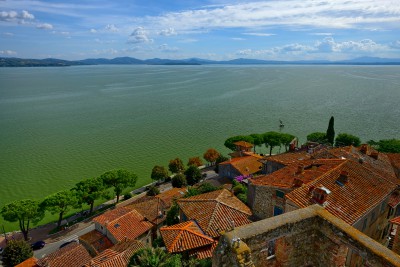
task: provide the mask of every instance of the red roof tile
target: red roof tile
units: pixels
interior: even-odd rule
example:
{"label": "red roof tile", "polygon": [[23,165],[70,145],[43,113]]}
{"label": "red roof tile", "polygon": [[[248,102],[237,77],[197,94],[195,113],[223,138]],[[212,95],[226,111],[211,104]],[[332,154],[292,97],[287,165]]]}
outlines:
{"label": "red roof tile", "polygon": [[210,246],[203,247],[196,250],[189,251],[189,257],[197,257],[195,258],[200,259],[211,258],[213,255],[213,253],[218,244],[217,240],[216,242],[215,240],[214,243]]}
{"label": "red roof tile", "polygon": [[17,265],[14,267],[37,267],[38,265],[36,264],[37,262],[39,260],[34,257],[31,257]]}
{"label": "red roof tile", "polygon": [[258,185],[270,186],[284,188],[291,188],[295,187],[295,179],[300,180],[302,184],[306,184],[312,181],[322,175],[329,170],[335,167],[344,161],[339,159],[325,159],[323,160],[307,160],[301,161],[301,164],[292,164],[288,166],[278,170],[268,175],[258,176],[250,179],[249,181],[251,184]]}
{"label": "red roof tile", "polygon": [[167,208],[170,208],[175,200],[176,200],[182,197],[186,194],[187,190],[187,188],[175,188],[175,187],[171,189],[161,193],[156,196],[156,197],[161,199],[166,205]]}
{"label": "red roof tile", "polygon": [[80,244],[75,243],[71,243],[71,244],[60,249],[48,255],[43,258],[38,260],[37,264],[42,267],[67,267],[65,266],[72,267],[81,267],[90,262],[91,257],[84,247]]}
{"label": "red roof tile", "polygon": [[145,247],[141,242],[133,240],[123,240],[111,248],[104,251],[93,259],[90,263],[85,266],[88,267],[125,267],[128,263],[131,256],[138,250]]}
{"label": "red roof tile", "polygon": [[192,221],[185,222],[170,226],[160,228],[160,232],[163,239],[166,247],[169,253],[174,253],[186,251],[195,249],[213,244],[214,240],[210,237],[205,235],[199,227],[196,222]]}
{"label": "red roof tile", "polygon": [[114,245],[111,240],[97,230],[93,230],[79,237],[80,241],[85,242],[91,246],[99,253],[113,246]]}
{"label": "red roof tile", "polygon": [[[325,209],[339,218],[352,225],[371,209],[377,205],[387,197],[395,189],[397,185],[385,177],[378,174],[370,169],[359,163],[351,160],[347,160],[331,170],[328,171],[317,179],[285,195],[286,198],[294,203],[301,208],[306,207],[315,203],[312,199],[311,194],[312,190],[317,187],[322,186],[331,191],[324,205]],[[343,170],[348,173],[348,182],[341,186],[336,182]]]}
{"label": "red roof tile", "polygon": [[144,217],[136,210],[125,207],[120,207],[113,210],[107,212],[93,219],[93,221],[97,222],[106,227],[109,232],[119,241],[123,240],[126,237],[133,240],[139,237],[143,234],[150,230],[153,226],[150,222],[146,221]]}
{"label": "red roof tile", "polygon": [[152,196],[145,196],[133,202],[127,206],[125,207],[130,209],[134,209],[137,211],[151,222],[157,225],[163,222],[166,218],[165,213],[167,210],[167,204],[160,198]]}
{"label": "red roof tile", "polygon": [[400,225],[400,216],[399,216],[397,217],[396,217],[390,220],[391,223],[393,224]]}
{"label": "red roof tile", "polygon": [[387,157],[389,158],[390,162],[394,168],[398,169],[399,171],[400,167],[400,153],[386,153]]}
{"label": "red roof tile", "polygon": [[388,203],[388,205],[392,207],[392,208],[396,208],[396,207],[400,202],[400,194],[398,192],[394,192],[390,197]]}
{"label": "red roof tile", "polygon": [[235,226],[239,226],[251,223],[249,218],[252,214],[250,209],[242,202],[230,192],[225,189],[215,191],[187,198],[178,200],[178,205],[187,218],[196,220],[202,230],[208,235],[212,237],[216,237],[220,236],[220,232],[232,228],[232,220],[235,224]]}
{"label": "red roof tile", "polygon": [[231,159],[231,160],[220,163],[219,165],[230,165],[243,175],[247,176],[251,174],[257,173],[261,169],[262,165],[262,163],[258,160],[262,157],[256,156],[245,156],[243,157],[239,157]]}
{"label": "red roof tile", "polygon": [[238,141],[234,143],[233,144],[240,147],[248,148],[252,148],[253,146],[254,145],[245,141]]}
{"label": "red roof tile", "polygon": [[261,161],[262,162],[276,162],[284,165],[288,165],[294,163],[298,163],[302,161],[310,158],[310,155],[305,152],[306,151],[303,151],[299,152],[290,152],[274,155],[264,157]]}

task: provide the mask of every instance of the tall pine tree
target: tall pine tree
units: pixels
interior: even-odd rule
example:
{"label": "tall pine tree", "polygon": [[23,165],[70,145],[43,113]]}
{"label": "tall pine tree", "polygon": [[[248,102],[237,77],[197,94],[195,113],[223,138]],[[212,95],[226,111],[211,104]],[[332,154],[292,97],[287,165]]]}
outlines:
{"label": "tall pine tree", "polygon": [[328,141],[332,146],[334,143],[335,136],[334,123],[334,118],[335,117],[331,116],[326,134],[326,136],[328,140]]}

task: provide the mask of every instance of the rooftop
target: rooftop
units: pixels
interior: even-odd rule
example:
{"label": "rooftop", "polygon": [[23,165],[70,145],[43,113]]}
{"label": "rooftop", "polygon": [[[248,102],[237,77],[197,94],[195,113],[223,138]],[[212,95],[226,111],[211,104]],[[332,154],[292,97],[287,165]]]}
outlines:
{"label": "rooftop", "polygon": [[233,228],[232,221],[237,226],[244,225],[252,222],[249,218],[252,214],[250,208],[248,207],[229,191],[225,189],[215,191],[187,198],[178,200],[178,205],[187,218],[196,220],[201,229],[208,235],[214,238],[220,236],[220,232]]}
{"label": "rooftop", "polygon": [[81,267],[88,263],[92,258],[84,247],[80,244],[72,243],[48,255],[43,258],[38,260],[37,265],[41,267],[66,267],[64,266],[73,267]]}
{"label": "rooftop", "polygon": [[167,209],[167,205],[161,198],[153,196],[145,196],[143,197],[138,199],[133,202],[127,206],[124,207],[131,209],[135,209],[137,211],[151,222],[157,225],[158,224],[162,223],[166,218],[164,214]]}
{"label": "rooftop", "polygon": [[218,165],[227,165],[229,164],[234,168],[240,173],[247,176],[251,174],[253,174],[261,170],[262,165],[263,164],[258,161],[263,157],[257,155],[253,155],[251,156],[247,156],[234,158],[230,160],[221,163]]}
{"label": "rooftop", "polygon": [[170,226],[167,226],[160,228],[160,232],[163,239],[166,247],[169,253],[174,253],[186,251],[199,248],[206,246],[210,246],[214,243],[214,239],[204,234],[204,233],[199,227],[196,222],[191,220],[189,221]]}
{"label": "rooftop", "polygon": [[287,165],[299,162],[310,158],[310,155],[305,152],[306,151],[303,151],[299,152],[288,152],[280,154],[268,156],[264,157],[260,162],[276,162],[285,165]]}
{"label": "rooftop", "polygon": [[[305,160],[298,164],[292,164],[284,168],[278,170],[268,175],[258,176],[250,179],[250,183],[257,185],[261,185],[277,187],[282,188],[292,188],[298,186],[302,184],[306,184],[314,180],[324,174],[324,173],[342,163],[345,160],[331,159],[326,159],[322,160]],[[296,179],[302,182],[296,185],[295,181]]]}
{"label": "rooftop", "polygon": [[[351,160],[346,160],[336,167],[328,171],[317,179],[296,189],[284,196],[296,205],[301,208],[313,205],[315,202],[312,197],[312,192],[314,188],[319,188],[323,187],[331,191],[323,205],[327,211],[348,223],[352,225],[356,222],[369,210],[374,207],[395,190],[397,185],[396,183],[389,181],[384,177],[358,163]],[[348,173],[348,180],[344,185],[337,182],[343,172]]]}
{"label": "rooftop", "polygon": [[89,244],[99,253],[113,246],[113,244],[111,240],[97,230],[93,230],[79,237],[79,240],[82,240],[82,242],[87,242],[85,243]]}
{"label": "rooftop", "polygon": [[186,194],[187,190],[187,188],[177,188],[173,187],[172,189],[168,190],[157,195],[156,197],[161,199],[165,204],[167,208],[171,207],[174,201],[182,197]]}

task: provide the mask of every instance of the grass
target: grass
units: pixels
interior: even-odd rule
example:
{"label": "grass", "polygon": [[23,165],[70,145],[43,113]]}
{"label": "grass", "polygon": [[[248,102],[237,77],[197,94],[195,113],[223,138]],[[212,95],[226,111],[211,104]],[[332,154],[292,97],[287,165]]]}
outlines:
{"label": "grass", "polygon": [[[30,225],[30,229],[43,225],[50,223],[57,223],[58,219],[58,214],[54,214],[54,215],[49,212],[46,211],[44,218],[37,224],[36,225],[31,222]],[[7,233],[20,230],[18,222],[11,222],[5,221],[0,215],[0,232],[4,231],[2,230],[4,225],[4,229]],[[72,216],[79,212],[90,209],[90,207],[91,206],[83,204],[82,208],[70,210],[67,214],[64,215],[64,219]],[[125,189],[121,195],[122,197],[124,193],[125,193],[129,192],[137,188],[142,186],[141,184],[139,185],[134,187],[126,188]],[[99,199],[95,201],[95,207],[100,205],[109,200],[107,199]],[[110,189],[112,193],[111,195],[114,196],[112,189]]]}

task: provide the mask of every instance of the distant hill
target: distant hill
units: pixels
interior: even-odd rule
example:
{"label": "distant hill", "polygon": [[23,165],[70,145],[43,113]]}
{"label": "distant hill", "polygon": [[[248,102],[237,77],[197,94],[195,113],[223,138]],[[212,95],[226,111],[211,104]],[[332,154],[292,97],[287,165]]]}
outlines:
{"label": "distant hill", "polygon": [[283,61],[264,60],[240,58],[226,61],[216,61],[197,58],[193,58],[177,60],[171,59],[163,59],[157,58],[142,60],[130,57],[119,57],[111,59],[101,58],[95,58],[72,61],[51,58],[43,59],[30,59],[14,58],[0,57],[0,67],[24,67],[47,66],[62,66],[85,65],[147,65],[199,65],[220,64],[243,65],[254,65],[267,64],[271,65],[278,64],[286,64],[309,65],[318,64],[341,65],[400,65],[400,59],[396,59],[372,57],[362,57],[349,60],[336,61],[318,60]]}

